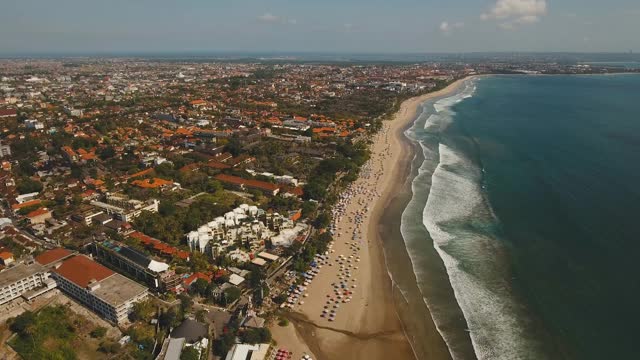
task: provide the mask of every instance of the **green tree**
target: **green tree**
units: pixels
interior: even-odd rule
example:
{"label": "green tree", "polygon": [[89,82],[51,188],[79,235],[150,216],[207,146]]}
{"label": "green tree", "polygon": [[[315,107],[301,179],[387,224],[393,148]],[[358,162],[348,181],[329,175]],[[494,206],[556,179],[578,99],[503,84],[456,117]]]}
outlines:
{"label": "green tree", "polygon": [[120,345],[118,342],[112,341],[107,340],[100,343],[98,350],[104,353],[109,354],[117,353],[120,349]]}
{"label": "green tree", "polygon": [[231,153],[234,157],[239,155],[241,153],[242,149],[242,145],[240,141],[239,137],[234,135],[230,139],[229,137],[229,141],[225,147],[225,151]]}
{"label": "green tree", "polygon": [[233,333],[229,332],[213,341],[213,350],[214,354],[220,357],[224,357],[229,351],[235,343],[235,337]]}
{"label": "green tree", "polygon": [[116,153],[115,152],[114,148],[111,146],[106,146],[99,151],[98,155],[103,161],[114,157]]}
{"label": "green tree", "polygon": [[199,360],[200,357],[198,351],[196,350],[192,347],[187,347],[183,349],[183,350],[180,357],[180,360]]}
{"label": "green tree", "polygon": [[314,216],[313,215],[317,209],[317,205],[315,202],[309,201],[304,201],[302,205],[302,215],[304,218],[308,218],[312,216]]}
{"label": "green tree", "polygon": [[24,177],[19,180],[18,181],[16,187],[17,191],[21,194],[33,193],[34,192],[39,192],[43,190],[43,186],[41,182],[33,180],[27,177]]}
{"label": "green tree", "polygon": [[107,332],[107,329],[104,327],[96,327],[95,329],[90,332],[90,336],[94,338],[101,338],[105,336]]}
{"label": "green tree", "polygon": [[185,293],[181,293],[178,297],[180,301],[180,304],[182,311],[183,314],[187,313],[191,311],[193,305],[193,301],[189,295]]}
{"label": "green tree", "polygon": [[331,223],[331,217],[330,213],[329,213],[325,211],[325,212],[320,213],[315,220],[313,226],[319,229],[320,229],[328,227]]}
{"label": "green tree", "polygon": [[177,209],[174,203],[170,201],[162,199],[159,205],[159,209],[158,210],[160,215],[165,216],[173,216],[176,212]]}
{"label": "green tree", "polygon": [[139,321],[141,320],[146,322],[150,321],[153,316],[155,309],[151,301],[147,300],[146,301],[142,301],[134,304],[133,311],[130,316],[134,321]]}
{"label": "green tree", "polygon": [[168,328],[173,326],[177,324],[178,318],[176,311],[172,308],[173,309],[169,309],[161,314],[159,318],[159,325],[163,328]]}
{"label": "green tree", "polygon": [[205,297],[207,296],[207,290],[209,286],[209,284],[206,280],[199,278],[191,285],[191,289],[192,293]]}
{"label": "green tree", "polygon": [[225,289],[224,294],[224,300],[225,304],[230,304],[240,298],[241,294],[241,290],[234,286],[229,288]]}

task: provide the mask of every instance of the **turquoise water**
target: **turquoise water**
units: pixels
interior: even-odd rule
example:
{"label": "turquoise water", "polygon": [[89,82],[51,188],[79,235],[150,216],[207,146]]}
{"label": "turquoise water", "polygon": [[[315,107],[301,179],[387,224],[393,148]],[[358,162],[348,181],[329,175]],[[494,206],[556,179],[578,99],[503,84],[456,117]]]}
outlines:
{"label": "turquoise water", "polygon": [[[640,250],[640,166],[640,75],[617,75],[613,76],[506,76],[486,78],[469,83],[455,96],[424,104],[424,111],[407,134],[422,146],[425,159],[413,183],[414,195],[402,218],[403,236],[418,279],[427,277],[424,257],[419,249],[426,244],[435,247],[448,275],[455,298],[424,296],[437,326],[448,322],[446,308],[453,303],[462,310],[476,355],[479,359],[611,359],[638,358],[640,350],[635,343],[636,324],[640,323],[640,312],[636,305],[640,291],[640,273],[636,265]],[[440,331],[455,356],[456,341],[455,330],[441,325]]]}

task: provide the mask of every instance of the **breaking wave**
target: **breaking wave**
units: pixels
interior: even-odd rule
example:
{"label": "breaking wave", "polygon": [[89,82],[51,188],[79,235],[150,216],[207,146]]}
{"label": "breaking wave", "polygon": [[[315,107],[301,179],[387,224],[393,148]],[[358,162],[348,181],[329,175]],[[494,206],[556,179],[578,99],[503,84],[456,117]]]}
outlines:
{"label": "breaking wave", "polygon": [[[482,169],[457,148],[454,141],[446,136],[446,129],[454,122],[455,113],[451,108],[456,104],[472,96],[476,88],[474,81],[468,81],[462,90],[452,96],[438,100],[432,104],[434,112],[430,110],[430,104],[423,104],[423,111],[414,124],[406,133],[409,138],[420,143],[425,158],[412,182],[413,196],[403,213],[401,230],[417,279],[424,278],[426,270],[422,266],[425,260],[419,249],[419,244],[424,244],[424,239],[410,229],[417,224],[410,224],[406,215],[422,215],[422,222],[433,241],[433,245],[444,264],[457,303],[464,316],[476,356],[480,359],[507,359],[542,358],[536,356],[536,342],[528,337],[526,321],[522,315],[523,308],[518,302],[512,292],[509,273],[504,264],[504,252],[498,237],[492,230],[497,223],[482,187],[483,175]],[[446,304],[436,303],[427,297],[422,296],[438,329],[450,350],[452,356],[457,359],[455,338],[448,334],[446,311],[441,311]]]}

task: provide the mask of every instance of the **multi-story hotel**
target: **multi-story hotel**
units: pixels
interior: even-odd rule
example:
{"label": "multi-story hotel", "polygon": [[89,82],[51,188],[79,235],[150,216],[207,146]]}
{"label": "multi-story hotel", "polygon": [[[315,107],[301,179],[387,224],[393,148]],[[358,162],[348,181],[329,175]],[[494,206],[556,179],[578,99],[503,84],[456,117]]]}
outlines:
{"label": "multi-story hotel", "polygon": [[83,255],[77,255],[64,261],[51,272],[60,289],[112,323],[120,325],[126,322],[129,314],[133,311],[134,304],[145,299],[148,295],[148,289],[129,279],[97,263]]}
{"label": "multi-story hotel", "polygon": [[[24,263],[20,263],[5,270],[0,273],[0,305],[4,304],[8,302],[35,290],[41,290],[46,291],[55,287],[54,281],[49,281],[48,272],[46,268],[32,259],[28,259]],[[37,294],[32,295],[36,296]]]}

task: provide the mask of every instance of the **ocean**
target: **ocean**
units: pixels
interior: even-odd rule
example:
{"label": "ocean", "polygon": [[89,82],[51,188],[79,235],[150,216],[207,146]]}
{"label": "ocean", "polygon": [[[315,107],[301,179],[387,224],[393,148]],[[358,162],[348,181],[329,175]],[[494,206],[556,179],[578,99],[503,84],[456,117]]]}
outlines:
{"label": "ocean", "polygon": [[640,293],[640,278],[636,260],[640,253],[640,165],[640,75],[612,75],[608,76],[497,76],[468,80],[455,95],[425,102],[419,116],[405,134],[420,147],[409,177],[411,191],[401,217],[400,229],[413,274],[415,285],[401,282],[391,260],[390,273],[404,298],[417,310],[406,311],[419,319],[418,298],[427,308],[453,359],[608,359],[639,358],[640,352],[635,336],[640,314],[637,304]]}

